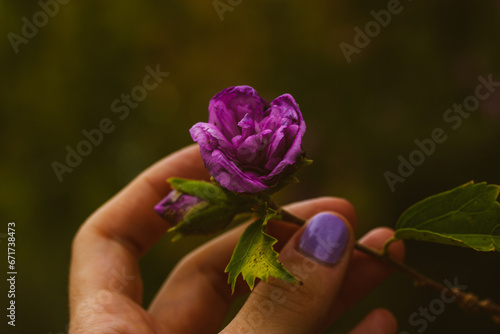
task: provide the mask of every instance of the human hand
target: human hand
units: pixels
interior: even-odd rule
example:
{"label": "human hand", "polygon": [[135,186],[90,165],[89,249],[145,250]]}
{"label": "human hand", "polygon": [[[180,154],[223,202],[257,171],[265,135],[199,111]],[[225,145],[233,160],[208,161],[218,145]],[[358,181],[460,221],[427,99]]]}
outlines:
{"label": "human hand", "polygon": [[[119,193],[100,208],[82,225],[73,242],[70,276],[70,333],[131,333],[135,334],[164,333],[182,334],[193,333],[217,333],[234,297],[249,290],[242,280],[233,296],[224,269],[246,225],[239,226],[202,246],[184,258],[173,271],[147,310],[142,307],[142,284],[138,261],[164,234],[169,225],[151,209],[171,190],[165,179],[172,176],[196,179],[208,179],[209,175],[205,169],[197,146],[192,145],[165,158],[141,174]],[[353,230],[356,224],[356,215],[351,204],[343,199],[322,197],[293,204],[286,207],[289,212],[304,219],[309,219],[321,212],[328,212],[346,222],[344,229],[348,236],[345,248],[333,252],[325,249],[329,261],[338,256],[334,265],[317,261],[298,248],[305,228],[279,221],[268,222],[268,233],[279,239],[276,248],[280,250],[280,261],[303,282],[301,286],[270,278],[269,283],[259,282],[238,314],[221,333],[320,333],[391,274],[392,269],[372,258],[354,250]],[[358,324],[351,334],[392,334],[397,332],[396,319],[387,311],[379,309],[373,311]],[[372,248],[381,249],[385,241],[392,236],[392,230],[378,227],[359,241]],[[398,259],[403,258],[404,248],[400,242],[391,245],[391,257]],[[328,215],[326,221],[337,220],[337,226],[344,226],[340,221]]]}

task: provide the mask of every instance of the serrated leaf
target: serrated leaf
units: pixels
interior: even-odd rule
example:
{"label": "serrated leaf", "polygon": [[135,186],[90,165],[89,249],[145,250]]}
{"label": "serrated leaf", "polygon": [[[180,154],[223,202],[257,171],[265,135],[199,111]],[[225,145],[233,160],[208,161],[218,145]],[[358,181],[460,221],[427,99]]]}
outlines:
{"label": "serrated leaf", "polygon": [[500,251],[500,204],[496,200],[499,193],[500,187],[496,185],[488,185],[484,183],[476,183],[471,182],[451,190],[424,199],[403,212],[396,225],[395,239],[413,239],[472,248],[479,251]]}
{"label": "serrated leaf", "polygon": [[241,273],[252,291],[255,284],[255,279],[258,278],[266,282],[270,276],[292,283],[297,283],[298,279],[289,272],[278,260],[278,253],[273,249],[273,245],[277,242],[277,239],[265,233],[265,228],[269,220],[273,218],[277,213],[273,210],[269,209],[267,215],[248,226],[242,235],[234,251],[231,259],[225,270],[228,274],[228,283],[231,283],[233,293],[237,278]]}

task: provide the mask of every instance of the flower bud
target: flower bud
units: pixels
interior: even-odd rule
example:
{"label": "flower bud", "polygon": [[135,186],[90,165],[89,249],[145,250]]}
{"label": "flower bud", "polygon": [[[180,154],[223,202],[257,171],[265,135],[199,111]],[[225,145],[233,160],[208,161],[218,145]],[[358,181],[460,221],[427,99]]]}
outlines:
{"label": "flower bud", "polygon": [[272,192],[279,189],[286,179],[293,179],[294,174],[301,165],[304,157],[302,146],[302,139],[306,130],[306,126],[298,105],[290,94],[281,95],[270,103],[260,97],[252,87],[246,86],[228,87],[214,96],[209,103],[209,112],[208,123],[200,122],[194,125],[189,131],[193,139],[199,144],[202,157],[205,165],[212,177],[223,187],[235,193],[254,194],[265,192]]}
{"label": "flower bud", "polygon": [[157,213],[171,224],[171,226],[175,226],[179,223],[182,222],[187,215],[189,211],[198,206],[202,203],[206,203],[203,199],[187,194],[182,193],[174,189],[159,203],[155,207],[154,209]]}

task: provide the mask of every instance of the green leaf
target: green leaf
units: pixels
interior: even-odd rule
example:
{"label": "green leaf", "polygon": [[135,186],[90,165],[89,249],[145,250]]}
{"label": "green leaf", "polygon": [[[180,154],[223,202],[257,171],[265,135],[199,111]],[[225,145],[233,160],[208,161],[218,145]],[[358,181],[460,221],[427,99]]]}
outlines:
{"label": "green leaf", "polygon": [[229,273],[228,280],[232,287],[233,293],[237,278],[240,272],[252,290],[254,286],[256,277],[266,282],[270,276],[292,283],[300,282],[278,261],[278,253],[273,249],[273,245],[277,242],[277,239],[265,233],[265,228],[269,220],[276,216],[276,212],[272,209],[268,209],[268,213],[262,218],[249,225],[242,235],[235,249],[231,259],[224,272]]}
{"label": "green leaf", "polygon": [[203,181],[192,180],[179,178],[170,178],[166,181],[174,188],[181,192],[201,198],[209,202],[214,202],[227,201],[228,199],[226,194],[219,186],[209,182]]}
{"label": "green leaf", "polygon": [[171,178],[167,180],[172,187],[183,193],[189,194],[203,199],[211,203],[220,203],[222,202],[237,206],[246,208],[260,205],[262,202],[258,195],[253,195],[237,194],[223,188],[216,182],[211,182],[177,178]]}
{"label": "green leaf", "polygon": [[413,239],[472,248],[479,251],[500,251],[500,205],[496,200],[499,193],[500,187],[496,185],[488,185],[484,183],[476,183],[470,182],[457,188],[427,198],[412,206],[403,213],[396,224],[395,239]]}

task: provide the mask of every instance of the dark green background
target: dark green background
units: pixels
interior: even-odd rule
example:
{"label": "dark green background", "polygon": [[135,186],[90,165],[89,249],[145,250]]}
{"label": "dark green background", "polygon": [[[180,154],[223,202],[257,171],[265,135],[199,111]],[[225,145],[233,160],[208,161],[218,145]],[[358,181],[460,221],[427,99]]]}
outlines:
{"label": "dark green background", "polygon": [[[249,84],[268,100],[284,93],[291,93],[300,105],[308,126],[304,146],[314,164],[299,172],[302,182],[279,196],[282,203],[328,194],[352,200],[359,214],[358,237],[377,225],[393,226],[399,214],[408,206],[427,196],[473,180],[500,184],[500,89],[454,131],[442,119],[444,111],[473,93],[479,77],[491,75],[500,82],[500,5],[498,1],[403,1],[403,12],[392,16],[390,23],[348,64],[339,47],[340,42],[353,43],[355,25],[362,29],[373,18],[369,11],[387,9],[387,1],[243,1],[220,20],[211,0],[175,1],[122,1],[74,0],[59,7],[59,12],[15,53],[6,35],[10,32],[21,34],[23,16],[31,19],[41,8],[36,1],[1,1],[1,30],[0,149],[0,233],[5,233],[8,220],[17,222],[17,324],[15,333],[65,333],[68,320],[67,298],[68,268],[72,236],[88,215],[148,166],[169,153],[192,142],[187,130],[194,122],[207,120],[207,103],[215,93],[231,85]],[[456,278],[482,297],[490,296],[500,303],[499,282],[500,270],[498,254],[480,254],[470,250],[408,242],[408,262],[438,280]],[[397,274],[332,327],[329,333],[347,333],[372,307],[385,306],[397,315],[401,330],[418,333],[407,321],[410,315],[439,296],[435,293],[413,287],[409,280]],[[165,238],[143,259],[146,303],[151,298],[176,261],[204,240],[195,238],[173,245]],[[435,127],[443,127],[448,137],[404,183],[397,184],[395,192],[391,192],[383,176],[385,170],[396,172],[399,154],[407,157],[416,147],[413,140],[428,138]],[[63,182],[59,182],[51,166],[54,161],[64,162],[67,144],[74,148],[84,138],[81,131],[96,128],[102,118],[110,118],[116,127],[72,173],[65,174]],[[466,315],[455,305],[446,305],[446,310],[427,326],[425,333],[498,333],[487,317]],[[122,121],[111,110],[111,102],[141,83],[147,66],[157,65],[171,75]],[[0,280],[0,305],[3,310],[7,303],[5,279]],[[1,254],[6,254],[6,239],[1,239]],[[6,272],[6,262],[1,259],[0,273]]]}

